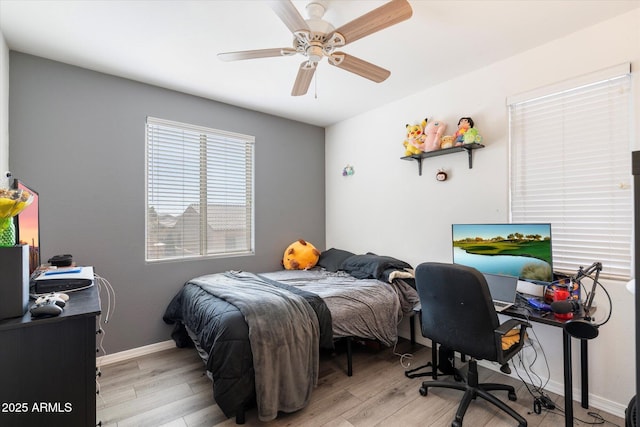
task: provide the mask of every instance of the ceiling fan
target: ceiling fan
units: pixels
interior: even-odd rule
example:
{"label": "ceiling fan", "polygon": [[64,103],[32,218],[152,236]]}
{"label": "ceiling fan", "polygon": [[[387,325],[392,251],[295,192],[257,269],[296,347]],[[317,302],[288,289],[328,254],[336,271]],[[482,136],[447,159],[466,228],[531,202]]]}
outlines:
{"label": "ceiling fan", "polygon": [[326,55],[330,64],[378,83],[388,79],[390,71],[348,54],[335,50],[352,42],[403,21],[412,16],[412,9],[407,0],[393,0],[335,29],[330,23],[322,19],[326,9],[326,2],[322,0],[312,0],[306,7],[310,19],[305,20],[290,0],[268,1],[274,11],[294,35],[293,47],[275,48],[221,53],[217,54],[221,60],[228,61],[283,56],[291,56],[299,53],[306,57],[305,61],[301,64],[291,93],[292,96],[299,96],[307,93],[318,62]]}

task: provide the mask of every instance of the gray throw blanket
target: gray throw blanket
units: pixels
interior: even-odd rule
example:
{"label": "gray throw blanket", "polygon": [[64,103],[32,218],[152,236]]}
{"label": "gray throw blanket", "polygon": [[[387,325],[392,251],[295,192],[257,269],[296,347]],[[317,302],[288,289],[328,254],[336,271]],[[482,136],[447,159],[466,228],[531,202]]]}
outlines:
{"label": "gray throw blanket", "polygon": [[229,272],[199,277],[190,281],[213,295],[235,305],[243,315],[248,326],[255,373],[256,396],[259,418],[262,422],[276,419],[278,411],[293,412],[306,406],[317,383],[319,364],[319,327],[316,315],[312,308],[303,297],[291,293],[260,278],[254,274],[245,272]]}

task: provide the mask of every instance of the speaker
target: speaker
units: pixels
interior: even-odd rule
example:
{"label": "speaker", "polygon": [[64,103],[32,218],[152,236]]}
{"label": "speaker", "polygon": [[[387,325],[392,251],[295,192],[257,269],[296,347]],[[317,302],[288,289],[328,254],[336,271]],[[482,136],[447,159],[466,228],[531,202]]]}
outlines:
{"label": "speaker", "polygon": [[8,247],[0,247],[0,280],[0,320],[17,317],[21,317],[27,312],[29,299],[29,245],[16,245]]}

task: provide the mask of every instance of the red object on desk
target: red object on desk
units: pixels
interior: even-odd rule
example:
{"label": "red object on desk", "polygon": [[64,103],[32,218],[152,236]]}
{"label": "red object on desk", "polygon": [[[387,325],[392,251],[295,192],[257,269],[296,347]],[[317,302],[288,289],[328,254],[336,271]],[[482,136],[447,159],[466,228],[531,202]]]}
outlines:
{"label": "red object on desk", "polygon": [[[570,295],[569,291],[565,289],[557,288],[554,293],[554,301],[562,301],[568,299]],[[555,317],[560,320],[569,320],[573,318],[573,312],[567,313],[554,313]]]}

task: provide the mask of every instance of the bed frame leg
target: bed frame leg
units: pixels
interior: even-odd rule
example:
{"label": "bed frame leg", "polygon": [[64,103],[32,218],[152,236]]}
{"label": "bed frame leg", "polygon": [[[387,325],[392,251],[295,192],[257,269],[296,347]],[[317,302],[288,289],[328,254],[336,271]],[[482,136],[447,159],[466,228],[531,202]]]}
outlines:
{"label": "bed frame leg", "polygon": [[245,410],[244,406],[242,406],[237,410],[236,415],[236,424],[245,424]]}
{"label": "bed frame leg", "polygon": [[352,376],[352,344],[353,338],[351,337],[347,337],[347,374],[348,376]]}

